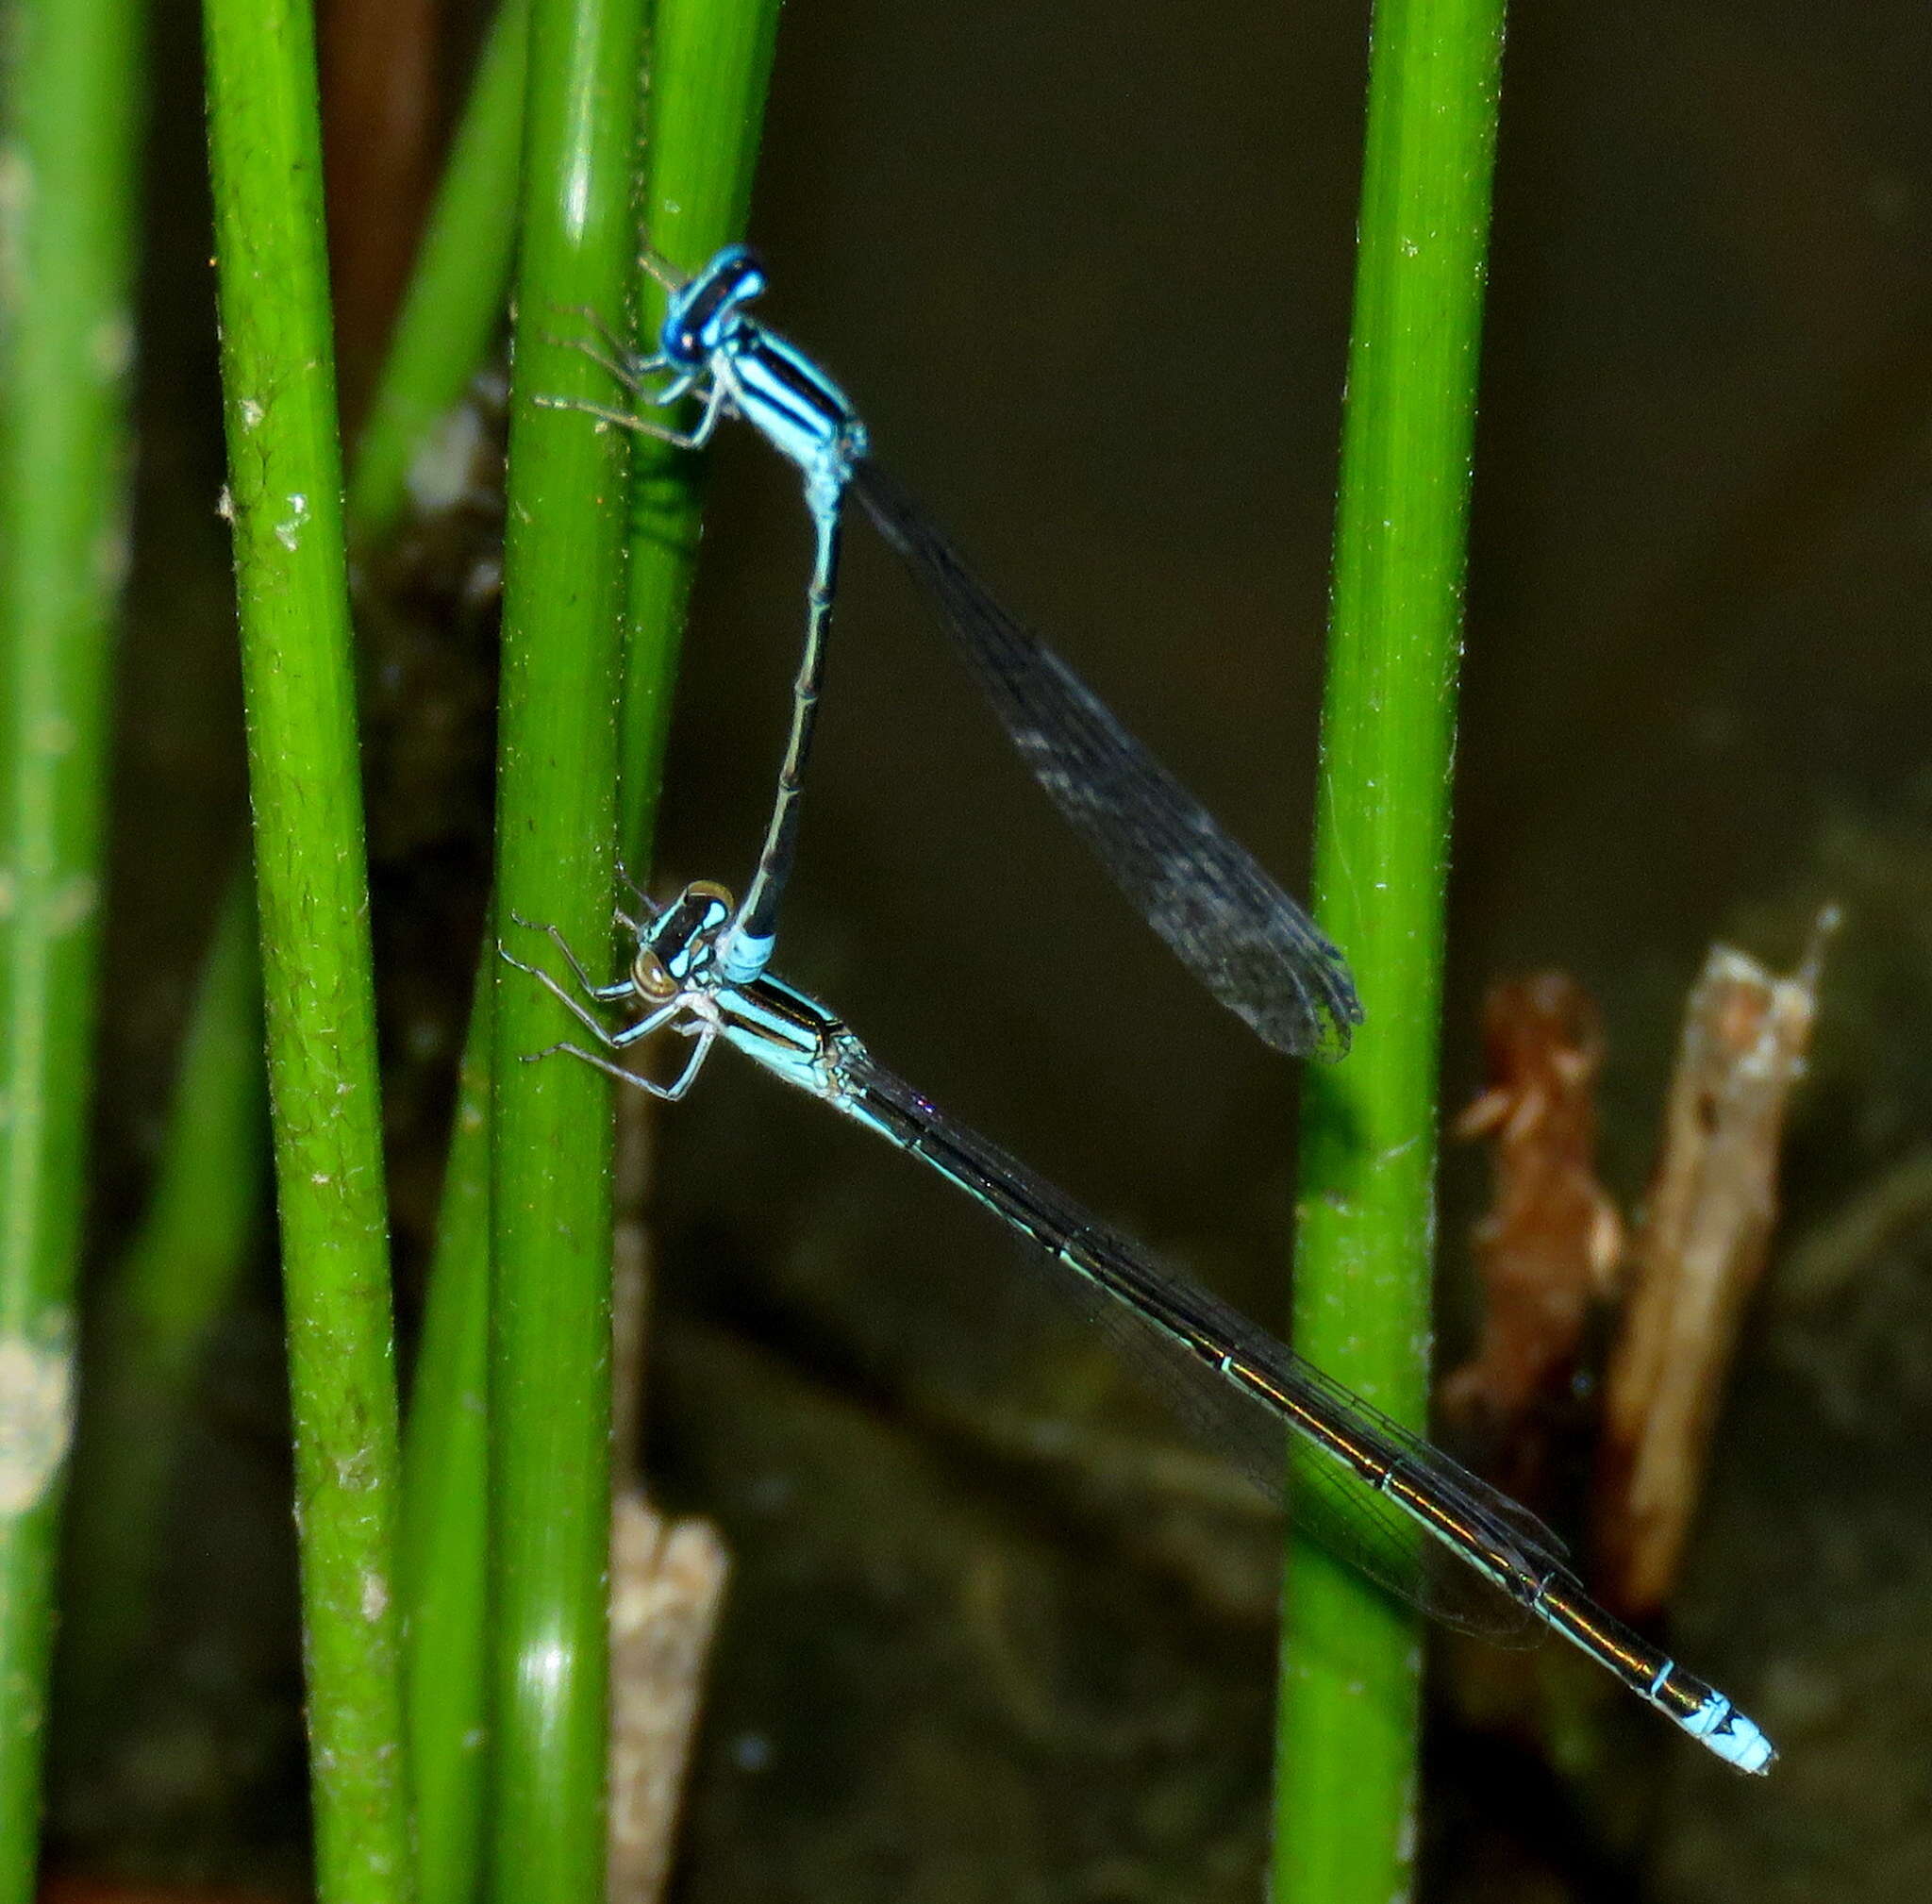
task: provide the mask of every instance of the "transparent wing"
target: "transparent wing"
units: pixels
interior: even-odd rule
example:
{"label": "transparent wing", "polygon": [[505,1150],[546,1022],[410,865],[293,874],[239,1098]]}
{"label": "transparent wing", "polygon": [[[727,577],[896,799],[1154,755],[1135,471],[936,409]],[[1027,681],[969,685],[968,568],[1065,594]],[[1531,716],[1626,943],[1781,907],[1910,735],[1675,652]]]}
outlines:
{"label": "transparent wing", "polygon": [[943,621],[1020,753],[1067,821],[1085,838],[1122,892],[1210,992],[1273,1046],[1292,1055],[1340,1059],[1363,1015],[1345,960],[1302,910],[1118,720],[1060,658],[987,592],[949,542],[897,483],[868,459],[854,472],[852,486],[884,539],[899,553],[941,607]]}
{"label": "transparent wing", "polygon": [[[1392,1421],[1212,1295],[1106,1227],[990,1142],[956,1124],[859,1049],[848,1048],[841,1061],[842,1095],[829,1100],[924,1161],[1036,1244],[1040,1273],[1206,1443],[1238,1465],[1269,1497],[1287,1500],[1299,1527],[1395,1595],[1453,1627],[1510,1644],[1534,1635],[1535,1614],[1482,1569],[1488,1563],[1517,1582],[1534,1582],[1563,1571],[1563,1544],[1541,1522],[1427,1443]],[[1467,1530],[1463,1545],[1448,1545],[1309,1434],[1309,1420],[1342,1424],[1347,1440],[1430,1499],[1434,1522]],[[1261,1381],[1230,1379],[1228,1361]]]}
{"label": "transparent wing", "polygon": [[1307,1440],[1291,1433],[1287,1423],[1144,1317],[1101,1292],[1098,1285],[1061,1267],[1053,1284],[1106,1339],[1125,1366],[1155,1391],[1193,1437],[1229,1461],[1267,1497],[1283,1504],[1296,1531],[1314,1540],[1390,1593],[1449,1628],[1506,1645],[1529,1645],[1541,1639],[1542,1630],[1532,1613],[1424,1530],[1420,1524]]}

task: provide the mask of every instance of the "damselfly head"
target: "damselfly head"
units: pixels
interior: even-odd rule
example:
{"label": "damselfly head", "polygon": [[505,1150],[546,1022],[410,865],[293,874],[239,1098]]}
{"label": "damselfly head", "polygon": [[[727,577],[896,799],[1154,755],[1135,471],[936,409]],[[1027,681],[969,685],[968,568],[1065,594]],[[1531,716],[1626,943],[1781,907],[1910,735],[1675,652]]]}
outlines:
{"label": "damselfly head", "polygon": [[702,880],[690,883],[676,900],[650,922],[641,939],[632,970],[633,980],[644,998],[664,1002],[700,978],[711,960],[717,938],[733,916],[735,903],[730,891],[716,882]]}
{"label": "damselfly head", "polygon": [[767,281],[763,266],[749,247],[733,244],[717,253],[700,274],[672,296],[659,335],[660,352],[671,362],[686,370],[700,370],[742,321],[742,308],[763,293]]}

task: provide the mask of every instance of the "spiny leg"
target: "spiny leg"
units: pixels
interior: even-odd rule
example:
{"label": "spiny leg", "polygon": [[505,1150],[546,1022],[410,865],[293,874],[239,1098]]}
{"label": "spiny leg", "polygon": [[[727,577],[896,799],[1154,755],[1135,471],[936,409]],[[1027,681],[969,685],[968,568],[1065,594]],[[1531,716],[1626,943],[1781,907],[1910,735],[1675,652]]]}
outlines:
{"label": "spiny leg", "polygon": [[[619,1034],[611,1035],[590,1020],[602,1041],[614,1049],[627,1049],[690,1010],[696,1023],[675,1027],[696,1041],[691,1056],[678,1077],[667,1087],[648,1077],[564,1040],[529,1056],[524,1061],[530,1061],[560,1052],[568,1053],[665,1101],[677,1101],[686,1094],[702,1068],[720,1032],[715,1019],[684,996],[674,998]],[[541,978],[546,976],[533,968],[524,967]]]}
{"label": "spiny leg", "polygon": [[608,1041],[613,1048],[625,1049],[641,1042],[675,1020],[680,1013],[692,1009],[689,998],[683,994],[675,996],[623,1030],[610,1037]]}
{"label": "spiny leg", "polygon": [[[635,394],[655,403],[660,400],[645,382],[655,359],[632,360],[627,354],[611,355],[582,339],[568,339],[546,332],[544,341],[559,348],[574,350],[608,375],[611,379]],[[546,407],[565,407],[558,399],[539,399]],[[622,350],[606,333],[606,338],[614,349]]]}
{"label": "spiny leg", "polygon": [[618,879],[635,897],[641,906],[646,922],[655,922],[662,910],[630,874],[623,860],[620,857],[615,862],[615,870]]}
{"label": "spiny leg", "polygon": [[[614,1034],[588,1006],[541,968],[517,959],[499,944],[498,954],[510,966],[535,978],[603,1043],[617,1050],[628,1047],[660,1028],[687,1006],[682,997],[673,999]],[[599,1002],[618,1002],[635,997],[637,990],[628,979],[606,988],[592,988],[575,959],[571,960],[579,979]],[[568,959],[570,951],[559,937],[556,942]]]}
{"label": "spiny leg", "polygon": [[683,290],[691,282],[691,278],[659,254],[646,248],[640,252],[639,262],[650,276],[666,291],[675,293]]}
{"label": "spiny leg", "polygon": [[695,1035],[695,1044],[691,1059],[678,1077],[668,1087],[653,1087],[655,1094],[667,1102],[680,1101],[687,1093],[702,1068],[718,1035],[718,1027],[708,1021]]}
{"label": "spiny leg", "polygon": [[[512,911],[508,916],[523,929],[545,932],[565,959],[585,993],[599,1003],[620,1003],[635,996],[636,987],[629,977],[601,986],[594,982],[558,929],[553,925],[540,926]],[[537,968],[525,965],[520,969],[536,972]],[[548,975],[539,972],[538,976],[547,978]]]}
{"label": "spiny leg", "polygon": [[548,341],[583,352],[626,388],[643,394],[645,378],[672,367],[661,356],[640,357],[591,305],[555,307],[560,315],[576,317],[588,326],[608,356],[592,350],[583,340],[553,338]]}
{"label": "spiny leg", "polygon": [[[728,388],[713,374],[711,384],[700,400],[704,408],[697,423],[688,432],[653,423],[634,414],[625,419],[625,426],[638,433],[677,448],[695,451],[706,446],[714,433],[729,401]],[[689,385],[682,389],[675,385],[654,394],[646,392],[651,402],[660,407],[671,405],[688,392]]]}
{"label": "spiny leg", "polygon": [[641,421],[634,412],[618,409],[584,399],[538,393],[530,400],[539,407],[585,414],[597,420],[632,432],[658,437],[664,434],[661,430]]}
{"label": "spiny leg", "polygon": [[667,1091],[641,1074],[630,1071],[624,1066],[566,1041],[525,1055],[522,1061],[536,1062],[554,1055],[565,1054],[570,1055],[622,1082],[645,1091],[661,1099],[667,1096]]}
{"label": "spiny leg", "polygon": [[615,1048],[625,1034],[613,1034],[586,1005],[545,970],[517,959],[499,944],[499,957],[514,968],[535,978],[561,1003],[601,1042]]}
{"label": "spiny leg", "polygon": [[604,985],[595,984],[558,928],[551,924],[543,929],[569,963],[574,974],[590,996],[600,1003],[619,1003],[636,996],[635,981],[628,975]]}

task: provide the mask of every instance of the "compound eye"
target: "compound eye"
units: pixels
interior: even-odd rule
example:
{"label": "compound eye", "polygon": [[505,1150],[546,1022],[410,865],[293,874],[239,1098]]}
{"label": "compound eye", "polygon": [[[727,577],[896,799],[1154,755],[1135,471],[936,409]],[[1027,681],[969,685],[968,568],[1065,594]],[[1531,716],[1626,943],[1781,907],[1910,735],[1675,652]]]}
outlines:
{"label": "compound eye", "polygon": [[735,900],[729,890],[718,882],[698,879],[688,884],[683,896],[684,903],[699,915],[694,929],[698,935],[708,935],[723,926],[733,910]]}
{"label": "compound eye", "polygon": [[679,988],[655,951],[646,948],[641,950],[634,960],[632,970],[633,982],[641,997],[656,1003],[667,1002],[675,995]]}

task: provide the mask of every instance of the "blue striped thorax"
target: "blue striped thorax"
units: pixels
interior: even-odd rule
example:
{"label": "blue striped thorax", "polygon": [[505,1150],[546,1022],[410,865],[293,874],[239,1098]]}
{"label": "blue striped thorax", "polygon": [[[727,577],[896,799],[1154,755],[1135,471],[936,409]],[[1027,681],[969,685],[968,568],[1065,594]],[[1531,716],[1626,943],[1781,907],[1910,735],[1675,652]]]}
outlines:
{"label": "blue striped thorax", "polygon": [[854,466],[868,452],[865,426],[842,391],[800,351],[755,319],[746,308],[766,290],[765,271],[750,248],[735,244],[717,253],[700,274],[672,295],[658,339],[661,360],[687,379],[708,376],[728,398],[730,406],[805,472],[815,509],[834,509]]}

